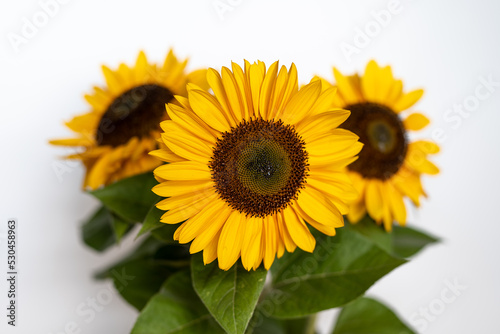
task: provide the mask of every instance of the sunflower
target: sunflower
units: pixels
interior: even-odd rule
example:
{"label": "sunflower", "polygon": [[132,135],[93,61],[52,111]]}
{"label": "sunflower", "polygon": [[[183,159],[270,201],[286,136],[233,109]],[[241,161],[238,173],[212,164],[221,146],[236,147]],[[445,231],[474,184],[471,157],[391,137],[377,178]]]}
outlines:
{"label": "sunflower", "polygon": [[152,189],[158,196],[169,197],[156,204],[159,209],[168,211],[160,218],[163,223],[174,224],[184,221],[176,230],[173,238],[183,244],[191,242],[190,253],[203,252],[204,263],[210,263],[217,258],[220,269],[228,270],[240,257],[246,270],[256,269],[263,262],[266,269],[270,268],[276,256],[281,257],[285,250],[292,252],[298,247],[312,253],[316,242],[307,224],[327,235],[335,236],[335,228],[343,226],[343,216],[347,211],[346,200],[353,200],[356,195],[348,177],[342,170],[355,159],[362,145],[351,131],[336,128],[349,117],[349,112],[332,106],[335,87],[323,90],[321,82],[313,82],[299,89],[295,64],[288,69],[275,62],[267,70],[263,62],[251,64],[245,60],[244,69],[233,62],[231,70],[223,66],[220,73],[213,69],[207,71],[207,80],[214,94],[194,85],[188,85],[188,98],[177,98],[181,106],[169,103],[167,110],[170,119],[161,123],[164,148],[150,153],[168,163],[156,168],[154,173],[161,182]]}
{"label": "sunflower", "polygon": [[[402,81],[395,79],[389,66],[382,68],[374,61],[370,61],[363,76],[344,76],[334,68],[334,75],[339,93],[335,96],[335,106],[351,110],[351,117],[340,126],[357,134],[364,145],[358,160],[346,167],[359,196],[350,206],[350,210],[347,219],[355,224],[368,213],[378,224],[382,223],[387,231],[391,231],[394,220],[403,226],[406,221],[406,210],[403,198],[408,197],[416,206],[420,206],[420,196],[426,196],[420,180],[420,174],[437,174],[440,170],[427,159],[427,155],[437,153],[440,149],[434,142],[422,140],[412,142],[408,140],[407,132],[420,130],[429,124],[429,119],[419,112],[405,112],[421,98],[423,90],[404,92]],[[329,86],[323,79],[323,85]]]}
{"label": "sunflower", "polygon": [[157,139],[160,133],[159,122],[166,119],[165,103],[174,101],[174,95],[186,95],[186,83],[193,82],[206,87],[206,70],[195,71],[188,74],[184,71],[188,60],[179,61],[170,49],[163,66],[148,63],[145,53],[139,53],[135,66],[131,67],[121,63],[116,71],[112,70],[105,66],[101,67],[108,87],[94,87],[93,93],[84,96],[91,108],[91,112],[75,117],[66,123],[67,127],[78,134],[78,138],[51,140],[50,144],[82,148],[79,153],[68,156],[69,159],[78,159],[82,161],[87,170],[83,188],[95,189],[127,177],[149,171],[160,165],[159,161],[147,154],[158,147]]}

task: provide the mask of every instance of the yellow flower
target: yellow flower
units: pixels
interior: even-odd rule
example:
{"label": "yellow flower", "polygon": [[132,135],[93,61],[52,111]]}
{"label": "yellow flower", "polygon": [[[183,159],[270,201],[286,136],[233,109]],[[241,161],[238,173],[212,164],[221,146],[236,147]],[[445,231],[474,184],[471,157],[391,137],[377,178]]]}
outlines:
{"label": "yellow flower", "polygon": [[193,82],[206,87],[206,70],[193,71],[189,74],[185,74],[186,60],[180,62],[170,50],[162,67],[153,64],[149,64],[144,53],[140,52],[134,67],[121,64],[115,72],[104,65],[102,68],[108,87],[94,87],[94,92],[84,96],[91,107],[91,112],[75,117],[65,125],[78,134],[77,138],[53,140],[49,143],[56,145],[82,147],[79,153],[68,156],[69,159],[78,159],[82,161],[87,170],[83,188],[94,189],[127,177],[149,171],[160,165],[159,161],[147,154],[159,146],[156,140],[160,133],[159,123],[167,118],[164,105],[168,102],[174,101],[174,94],[186,95],[186,83]]}
{"label": "yellow flower", "polygon": [[[394,220],[403,226],[406,221],[406,210],[403,198],[408,196],[415,205],[419,206],[419,198],[426,195],[422,187],[420,179],[421,174],[436,174],[440,171],[434,164],[427,160],[427,155],[437,153],[440,149],[434,142],[422,140],[409,142],[406,132],[420,130],[430,123],[428,118],[419,112],[406,113],[405,111],[415,104],[423,94],[423,90],[415,90],[407,93],[403,91],[402,81],[394,78],[390,67],[379,67],[374,60],[367,65],[364,75],[343,76],[337,69],[333,69],[338,93],[335,98],[335,106],[351,110],[351,116],[341,127],[352,131],[357,134],[364,145],[358,160],[348,166],[349,174],[359,195],[356,201],[351,204],[348,216],[349,221],[356,223],[368,213],[377,223],[383,223],[386,230],[390,232]],[[323,79],[323,84],[327,85]]]}
{"label": "yellow flower", "polygon": [[343,169],[355,159],[362,146],[353,133],[336,127],[347,119],[350,112],[332,107],[332,98],[337,90],[333,87],[322,91],[321,82],[317,81],[298,89],[297,70],[293,63],[289,70],[275,62],[267,70],[263,62],[251,64],[245,60],[244,69],[233,63],[231,70],[223,66],[221,74],[212,68],[208,70],[207,79],[214,95],[194,85],[188,85],[188,98],[177,98],[182,107],[170,103],[166,108],[171,119],[161,123],[164,148],[150,153],[168,163],[155,169],[155,175],[162,182],[152,189],[157,194],[167,198],[156,204],[159,209],[168,211],[160,218],[163,223],[174,224],[184,221],[173,237],[181,243],[191,243],[190,252],[195,253],[203,250],[204,263],[209,263],[218,258],[219,267],[227,271],[240,257],[246,270],[256,269],[263,262],[266,269],[270,268],[276,256],[281,257],[285,250],[292,252],[298,247],[312,253],[316,242],[306,223],[323,233],[333,236],[336,228],[343,226],[343,215],[348,211],[345,201],[356,197],[355,191]]}

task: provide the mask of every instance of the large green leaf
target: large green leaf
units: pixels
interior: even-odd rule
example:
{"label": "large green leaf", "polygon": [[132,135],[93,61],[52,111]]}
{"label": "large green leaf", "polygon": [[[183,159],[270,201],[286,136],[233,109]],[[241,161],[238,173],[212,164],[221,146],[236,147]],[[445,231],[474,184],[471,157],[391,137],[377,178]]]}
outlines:
{"label": "large green leaf", "polygon": [[116,288],[123,298],[133,306],[139,310],[143,308],[151,297],[157,293],[165,279],[181,269],[189,267],[189,253],[186,246],[178,245],[167,245],[152,238],[149,238],[136,250],[130,254],[127,258],[98,274],[96,278],[111,278]]}
{"label": "large green leaf", "polygon": [[386,232],[382,226],[376,224],[369,216],[364,216],[366,217],[356,224],[351,224],[346,221],[346,228],[352,229],[361,234],[368,237],[380,247],[390,253],[405,258],[411,257],[416,254],[428,245],[439,241],[438,239],[414,228],[408,226],[404,227],[395,225],[392,232]]}
{"label": "large green leaf", "polygon": [[154,194],[151,190],[157,183],[152,173],[147,173],[134,176],[116,182],[103,188],[89,192],[97,198],[108,208],[119,216],[129,221],[138,222],[142,222],[151,208],[158,200],[158,196]]}
{"label": "large green leaf", "polygon": [[102,251],[114,244],[120,241],[123,236],[130,231],[133,226],[131,223],[113,214],[110,210],[105,207],[101,207],[94,213],[90,219],[83,224],[82,229],[82,236],[85,243],[92,248],[98,251]]}
{"label": "large green leaf", "polygon": [[337,235],[333,237],[318,234],[316,249],[312,255],[297,249],[293,254],[287,253],[271,267],[273,279],[270,290],[261,302],[259,307],[265,310],[272,316],[280,318],[288,318],[301,317],[327,309],[341,306],[359,297],[372,285],[379,279],[406,261],[402,259],[389,254],[369,238],[348,228],[342,228],[337,231]]}
{"label": "large green leaf", "polygon": [[421,250],[426,246],[432,243],[438,242],[440,240],[423,232],[413,228],[407,227],[403,227],[395,226],[393,230],[393,252],[398,255],[405,258],[413,256]]}
{"label": "large green leaf", "polygon": [[386,334],[390,333],[399,334],[415,334],[406,324],[401,321],[393,311],[381,303],[371,298],[361,298],[350,303],[344,307],[339,315],[334,329],[332,334]]}
{"label": "large green leaf", "polygon": [[159,293],[152,298],[140,314],[132,330],[132,334],[222,334],[225,332],[212,317],[193,289],[190,275],[188,271],[180,271],[169,278],[163,285]]}
{"label": "large green leaf", "polygon": [[239,261],[233,267],[226,271],[219,269],[216,262],[206,265],[203,264],[203,259],[201,253],[192,257],[191,267],[193,284],[195,290],[205,305],[213,316],[228,333],[244,333],[252,316],[265,282],[267,271],[262,268],[252,271],[245,270]]}

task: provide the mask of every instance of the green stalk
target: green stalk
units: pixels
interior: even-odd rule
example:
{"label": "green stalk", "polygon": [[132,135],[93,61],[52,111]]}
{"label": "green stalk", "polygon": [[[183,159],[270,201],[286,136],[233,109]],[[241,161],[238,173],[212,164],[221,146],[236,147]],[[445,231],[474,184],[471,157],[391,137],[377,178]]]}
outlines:
{"label": "green stalk", "polygon": [[317,317],[317,313],[316,313],[309,316],[308,317],[305,333],[306,334],[315,334],[316,322]]}

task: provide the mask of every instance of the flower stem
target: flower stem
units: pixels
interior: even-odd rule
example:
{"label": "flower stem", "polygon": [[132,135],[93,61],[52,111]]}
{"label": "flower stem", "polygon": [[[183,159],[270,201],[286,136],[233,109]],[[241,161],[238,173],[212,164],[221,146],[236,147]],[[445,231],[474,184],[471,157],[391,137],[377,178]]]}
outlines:
{"label": "flower stem", "polygon": [[317,313],[313,314],[308,317],[305,333],[306,334],[314,334],[316,325]]}

